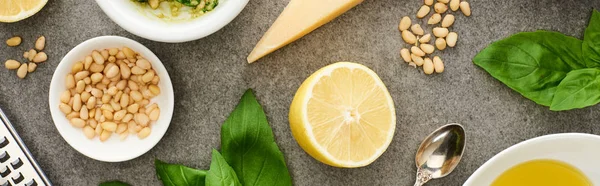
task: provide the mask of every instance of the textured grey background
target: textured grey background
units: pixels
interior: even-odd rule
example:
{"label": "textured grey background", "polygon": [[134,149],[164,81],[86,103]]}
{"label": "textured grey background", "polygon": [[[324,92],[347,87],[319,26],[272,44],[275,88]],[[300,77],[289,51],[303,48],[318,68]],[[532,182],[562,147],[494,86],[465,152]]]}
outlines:
{"label": "textured grey background", "polygon": [[[457,122],[465,124],[468,136],[468,146],[464,159],[454,173],[443,179],[431,181],[430,185],[460,185],[484,162],[500,151],[523,140],[546,134],[568,132],[600,133],[598,106],[566,112],[553,112],[526,99],[494,79],[471,62],[475,54],[491,42],[521,31],[531,31],[542,29],[558,31],[581,38],[593,6],[600,9],[600,0],[545,0],[537,1],[515,0],[471,0],[473,15],[468,18],[460,15],[452,29],[460,34],[458,47],[439,53],[446,64],[446,73],[427,76],[401,62],[398,51],[404,45],[397,30],[397,24],[402,16],[409,15],[413,18],[422,0],[368,0],[340,17],[303,38],[251,65],[245,62],[246,56],[289,1],[252,0],[240,15],[230,24],[214,34],[201,40],[177,44],[167,44],[150,41],[130,34],[111,21],[92,0],[50,0],[47,6],[35,16],[20,22],[11,24],[0,23],[0,38],[1,42],[13,35],[23,35],[24,43],[16,48],[9,48],[0,43],[0,61],[21,56],[23,51],[32,48],[34,39],[40,35],[46,35],[49,61],[39,66],[37,71],[21,81],[17,78],[14,71],[0,70],[0,104],[45,172],[55,185],[96,185],[103,181],[118,179],[137,185],[158,185],[153,164],[154,158],[204,169],[209,168],[210,150],[218,147],[220,139],[220,126],[247,88],[254,89],[267,114],[278,144],[285,155],[295,185],[413,185],[415,172],[414,154],[420,142],[429,132],[446,123]],[[134,39],[146,45],[162,60],[171,76],[175,90],[175,111],[171,125],[166,135],[151,151],[136,159],[120,163],[105,163],[88,158],[74,150],[62,139],[54,126],[49,113],[47,96],[51,76],[63,55],[80,42],[101,35],[118,35]],[[337,61],[355,61],[370,67],[377,72],[388,88],[395,102],[398,122],[394,139],[387,151],[374,163],[364,168],[350,169],[334,168],[318,162],[306,154],[295,142],[288,127],[287,114],[294,93],[305,78],[318,69]]]}

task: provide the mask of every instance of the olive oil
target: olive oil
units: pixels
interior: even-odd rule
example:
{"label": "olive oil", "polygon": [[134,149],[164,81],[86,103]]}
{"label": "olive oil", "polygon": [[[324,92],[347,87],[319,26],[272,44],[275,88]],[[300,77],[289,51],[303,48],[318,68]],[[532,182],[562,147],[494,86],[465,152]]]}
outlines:
{"label": "olive oil", "polygon": [[515,166],[501,174],[490,186],[592,186],[592,184],[586,176],[578,169],[564,162],[553,160],[532,160]]}

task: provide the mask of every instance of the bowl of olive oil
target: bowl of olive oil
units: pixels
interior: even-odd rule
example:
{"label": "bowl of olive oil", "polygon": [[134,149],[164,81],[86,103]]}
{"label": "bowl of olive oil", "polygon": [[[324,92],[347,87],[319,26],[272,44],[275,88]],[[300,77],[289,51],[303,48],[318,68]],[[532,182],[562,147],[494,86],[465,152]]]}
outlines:
{"label": "bowl of olive oil", "polygon": [[600,161],[596,160],[600,152],[600,136],[588,134],[572,133],[566,133],[562,134],[556,134],[539,137],[528,140],[515,145],[501,152],[489,160],[473,173],[473,174],[464,184],[464,186],[481,186],[485,185],[494,186],[587,186],[600,185]]}

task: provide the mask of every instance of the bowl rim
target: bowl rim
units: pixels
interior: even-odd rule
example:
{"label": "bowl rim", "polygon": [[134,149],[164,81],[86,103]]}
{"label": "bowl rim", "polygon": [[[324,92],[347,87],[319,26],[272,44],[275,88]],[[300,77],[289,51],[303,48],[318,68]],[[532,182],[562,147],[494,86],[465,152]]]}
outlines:
{"label": "bowl rim", "polygon": [[[489,178],[489,171],[496,172],[494,168],[503,162],[501,161],[519,161],[517,160],[512,160],[518,153],[524,149],[531,149],[528,147],[534,146],[538,146],[546,144],[544,143],[554,142],[557,140],[562,140],[577,141],[585,143],[589,143],[592,142],[596,143],[600,143],[600,136],[592,134],[582,133],[559,133],[555,134],[550,134],[533,138],[520,142],[505,149],[495,155],[478,168],[476,170],[465,182],[462,186],[469,186],[479,184],[480,178]],[[541,158],[524,158],[522,157],[518,159],[530,159],[526,161],[537,159]],[[520,163],[517,162],[507,167],[509,168]],[[563,162],[565,159],[556,159]],[[502,166],[507,166],[506,164],[502,164]],[[521,163],[525,161],[520,161]]]}
{"label": "bowl rim", "polygon": [[[231,22],[234,18],[238,16],[250,0],[228,0],[224,3],[219,2],[215,9],[209,12],[211,14],[217,14],[210,17],[213,19],[203,19],[207,14],[194,20],[184,21],[183,23],[194,25],[182,30],[181,28],[181,24],[170,24],[167,26],[152,26],[152,24],[145,24],[145,22],[155,20],[148,19],[145,21],[141,21],[136,17],[128,15],[121,10],[124,8],[112,6],[112,0],[96,0],[96,2],[107,16],[121,27],[129,32],[141,37],[154,41],[170,43],[179,43],[201,39],[218,31]],[[204,22],[212,26],[205,26]],[[152,32],[148,32],[148,30],[152,30]]]}
{"label": "bowl rim", "polygon": [[[154,147],[163,138],[167,131],[171,122],[174,109],[174,93],[171,79],[166,69],[158,57],[149,49],[138,42],[131,39],[119,36],[101,36],[89,39],[79,44],[72,49],[63,57],[53,73],[48,93],[49,104],[52,119],[55,126],[61,136],[73,149],[86,156],[93,159],[105,162],[120,162],[134,159],[146,153]],[[161,87],[161,94],[165,94],[167,103],[166,107],[161,106],[161,118],[157,122],[162,121],[156,124],[164,125],[164,130],[157,130],[158,126],[153,128],[151,136],[140,141],[144,141],[143,145],[137,147],[137,150],[130,154],[125,153],[112,156],[104,156],[92,153],[90,150],[76,146],[74,140],[69,132],[60,129],[66,126],[59,126],[59,117],[66,119],[64,114],[58,108],[59,101],[54,101],[64,90],[59,88],[60,84],[59,76],[58,72],[65,68],[70,68],[70,64],[75,63],[75,59],[73,62],[64,60],[71,60],[72,56],[80,55],[73,52],[80,50],[84,50],[90,46],[99,42],[103,42],[116,43],[137,50],[136,52],[144,54],[145,58],[149,59],[154,68],[160,76],[161,80],[167,87]],[[95,143],[98,138],[94,138],[89,141]],[[107,47],[92,47],[96,49],[101,49]],[[119,141],[119,143],[127,143],[125,142]]]}

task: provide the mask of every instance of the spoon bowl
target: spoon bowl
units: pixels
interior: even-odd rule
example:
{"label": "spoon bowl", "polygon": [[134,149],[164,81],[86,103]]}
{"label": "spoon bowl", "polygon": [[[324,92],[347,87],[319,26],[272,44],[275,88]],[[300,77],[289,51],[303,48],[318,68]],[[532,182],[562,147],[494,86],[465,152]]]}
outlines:
{"label": "spoon bowl", "polygon": [[465,131],[461,124],[453,123],[442,126],[437,129],[428,136],[421,144],[415,158],[417,169],[417,178],[415,186],[420,186],[422,185],[431,179],[441,178],[447,175],[453,171],[459,163],[465,148]]}

